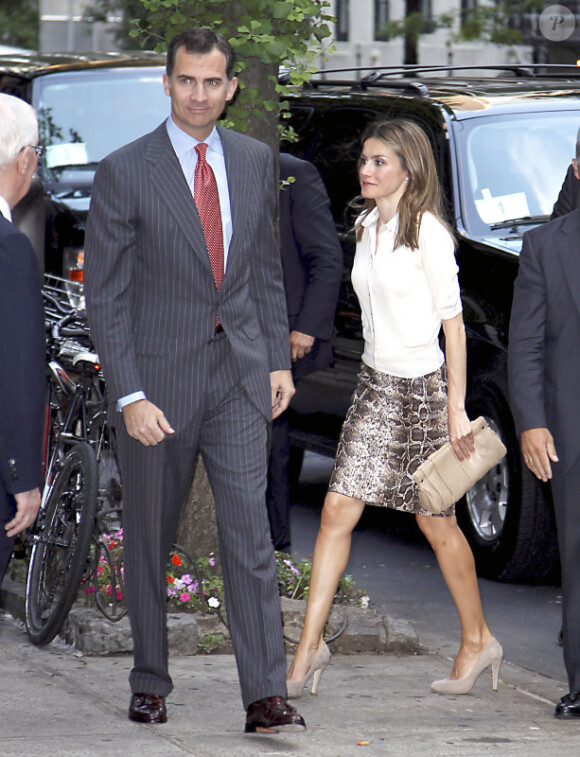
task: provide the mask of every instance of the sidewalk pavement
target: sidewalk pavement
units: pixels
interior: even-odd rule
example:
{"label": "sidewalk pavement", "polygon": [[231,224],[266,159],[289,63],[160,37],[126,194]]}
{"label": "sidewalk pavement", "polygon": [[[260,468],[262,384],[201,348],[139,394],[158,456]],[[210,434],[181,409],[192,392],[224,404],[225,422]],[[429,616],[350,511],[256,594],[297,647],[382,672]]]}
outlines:
{"label": "sidewalk pavement", "polygon": [[470,695],[445,697],[430,692],[430,681],[447,676],[456,649],[437,637],[428,635],[420,639],[425,651],[418,655],[333,655],[332,663],[322,678],[318,696],[305,695],[295,703],[309,726],[306,733],[270,736],[243,735],[244,718],[233,655],[171,656],[170,665],[175,687],[167,700],[169,723],[156,726],[134,724],[127,719],[129,692],[127,679],[131,665],[131,656],[86,657],[58,640],[43,649],[29,644],[22,623],[0,611],[0,652],[2,659],[0,756],[6,757],[151,757],[253,757],[265,755],[291,757],[338,757],[382,755],[412,757],[476,757],[483,755],[542,757],[579,753],[580,721],[559,721],[554,718],[554,705],[566,690],[565,684],[505,662],[501,667],[499,692],[492,692],[490,672],[483,673]]}

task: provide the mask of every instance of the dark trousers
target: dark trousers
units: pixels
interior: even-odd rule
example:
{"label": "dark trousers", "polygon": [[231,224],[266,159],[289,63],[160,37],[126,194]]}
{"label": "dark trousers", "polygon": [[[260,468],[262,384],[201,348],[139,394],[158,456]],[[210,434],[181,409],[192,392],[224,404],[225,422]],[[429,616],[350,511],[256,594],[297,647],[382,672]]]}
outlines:
{"label": "dark trousers", "polygon": [[266,498],[271,537],[275,550],[290,551],[291,541],[289,517],[290,507],[290,477],[289,473],[290,461],[289,422],[286,412],[273,421],[271,427],[271,441]]}
{"label": "dark trousers", "polygon": [[575,692],[580,690],[580,519],[580,458],[565,472],[561,469],[562,463],[552,464],[553,473],[552,488],[561,562],[563,607],[563,637],[564,661],[568,678],[570,691]]}
{"label": "dark trousers", "polygon": [[171,545],[175,538],[180,512],[186,496],[196,455],[200,451],[214,497],[228,618],[241,686],[244,707],[261,698],[285,694],[285,657],[274,553],[270,539],[265,502],[267,451],[267,421],[248,398],[240,384],[226,336],[215,340],[209,365],[205,404],[185,428],[154,447],[146,447],[129,437],[120,420],[118,438],[124,489],[123,525],[126,593],[134,645],[134,666],[129,678],[132,691],[165,696],[172,690],[172,682],[169,674],[166,625],[166,567]]}
{"label": "dark trousers", "polygon": [[16,509],[16,505],[14,497],[8,493],[0,480],[0,587],[4,578],[12,553],[16,537],[8,538],[6,535],[5,526],[14,516]]}

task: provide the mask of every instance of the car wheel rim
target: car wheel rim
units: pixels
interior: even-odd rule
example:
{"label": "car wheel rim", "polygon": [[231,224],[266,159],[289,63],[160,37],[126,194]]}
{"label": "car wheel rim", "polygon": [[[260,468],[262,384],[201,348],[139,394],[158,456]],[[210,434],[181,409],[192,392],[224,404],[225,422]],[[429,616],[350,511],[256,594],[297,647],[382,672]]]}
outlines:
{"label": "car wheel rim", "polygon": [[[480,540],[490,543],[496,541],[500,538],[504,528],[507,509],[509,486],[509,476],[507,455],[494,467],[466,493],[466,505],[472,528]],[[492,419],[486,417],[487,424],[501,437],[499,429]]]}

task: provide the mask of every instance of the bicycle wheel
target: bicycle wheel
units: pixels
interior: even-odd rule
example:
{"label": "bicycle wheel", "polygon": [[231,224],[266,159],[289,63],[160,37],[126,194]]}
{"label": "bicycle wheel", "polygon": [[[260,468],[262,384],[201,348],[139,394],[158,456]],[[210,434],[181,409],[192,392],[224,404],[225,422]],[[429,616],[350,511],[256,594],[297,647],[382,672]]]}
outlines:
{"label": "bicycle wheel", "polygon": [[91,560],[92,564],[90,577],[86,580],[90,585],[97,609],[111,622],[119,622],[127,613],[123,576],[123,558],[121,545],[110,536],[105,542],[101,533],[100,537],[93,533],[91,548]]}
{"label": "bicycle wheel", "polygon": [[34,644],[41,645],[49,643],[61,629],[75,599],[86,564],[91,536],[94,528],[97,502],[97,466],[94,452],[88,444],[75,444],[66,455],[61,468],[56,475],[44,509],[31,557],[26,590],[25,615],[28,636]]}

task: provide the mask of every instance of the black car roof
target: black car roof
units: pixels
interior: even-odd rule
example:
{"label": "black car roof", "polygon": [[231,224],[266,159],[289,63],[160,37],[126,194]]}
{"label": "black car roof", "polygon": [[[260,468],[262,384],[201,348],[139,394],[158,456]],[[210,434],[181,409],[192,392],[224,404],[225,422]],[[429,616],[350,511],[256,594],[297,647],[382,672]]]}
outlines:
{"label": "black car roof", "polygon": [[574,66],[544,65],[520,65],[455,67],[441,66],[416,66],[369,69],[329,69],[319,72],[300,91],[307,98],[318,93],[323,97],[339,97],[343,102],[348,99],[371,102],[389,96],[423,100],[427,108],[430,104],[442,106],[460,120],[483,111],[520,108],[551,110],[580,107],[580,68]]}
{"label": "black car roof", "polygon": [[20,77],[33,78],[47,74],[59,72],[100,68],[129,67],[136,67],[156,65],[165,65],[165,56],[148,51],[136,51],[131,52],[59,53],[33,53],[4,55],[0,56],[0,74],[16,75]]}

